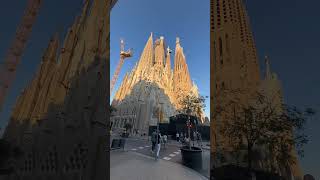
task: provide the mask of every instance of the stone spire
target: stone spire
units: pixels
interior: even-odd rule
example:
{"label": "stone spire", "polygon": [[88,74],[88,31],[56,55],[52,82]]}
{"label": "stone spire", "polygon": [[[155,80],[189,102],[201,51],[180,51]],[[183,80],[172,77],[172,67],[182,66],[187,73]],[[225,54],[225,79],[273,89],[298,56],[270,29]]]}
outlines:
{"label": "stone spire", "polygon": [[180,40],[177,36],[176,43],[175,53],[174,66],[174,80],[175,84],[184,83],[182,84],[186,85],[191,88],[192,84],[186,61],[185,55],[184,54],[183,49],[180,44]]}
{"label": "stone spire", "polygon": [[270,66],[270,62],[268,56],[265,56],[265,67],[266,65],[265,79],[271,79],[272,77],[271,69]]}
{"label": "stone spire", "polygon": [[164,38],[162,35],[159,40],[158,38],[155,42],[155,65],[159,67],[164,67],[165,53]]}
{"label": "stone spire", "polygon": [[47,113],[49,103],[48,98],[48,93],[51,87],[50,87],[54,76],[55,76],[57,65],[56,58],[57,60],[57,54],[59,42],[57,33],[54,38],[51,42],[52,45],[48,47],[49,56],[46,57],[47,61],[49,61],[48,66],[47,64],[48,67],[43,73],[39,75],[40,77],[40,84],[42,85],[40,90],[38,94],[38,99],[35,104],[34,108],[31,115],[31,124],[35,123],[35,121],[44,119]]}
{"label": "stone spire", "polygon": [[[174,70],[173,75],[174,89],[176,94],[177,102],[179,104],[180,99],[187,95],[190,91],[192,87],[192,84],[188,68],[186,61],[185,55],[184,54],[183,49],[180,44],[180,40],[177,36],[176,41],[175,55],[174,64]],[[178,109],[180,108],[179,105],[177,105]]]}
{"label": "stone spire", "polygon": [[165,64],[166,70],[168,73],[171,72],[171,61],[170,56],[172,51],[171,50],[169,47],[169,45],[166,50],[166,63]]}
{"label": "stone spire", "polygon": [[151,65],[152,67],[154,54],[153,47],[153,33],[151,33],[145,46],[140,58],[138,65],[137,70],[143,73],[149,66],[150,69]]}

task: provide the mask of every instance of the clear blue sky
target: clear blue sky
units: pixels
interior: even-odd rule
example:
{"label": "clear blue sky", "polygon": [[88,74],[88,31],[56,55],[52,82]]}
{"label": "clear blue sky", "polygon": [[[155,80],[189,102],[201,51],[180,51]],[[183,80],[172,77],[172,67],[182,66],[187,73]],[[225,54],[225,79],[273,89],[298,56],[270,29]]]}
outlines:
{"label": "clear blue sky", "polygon": [[[175,47],[176,36],[180,37],[181,44],[184,49],[184,51],[192,80],[197,84],[200,94],[206,96],[210,96],[210,45],[209,0],[193,1],[195,0],[164,0],[160,1],[154,0],[140,0],[128,1],[122,0],[114,7],[111,13],[111,62],[110,66],[111,68],[110,75],[113,76],[116,67],[119,60],[120,42],[120,38],[124,38],[126,43],[126,48],[133,48],[134,56],[125,62],[116,85],[113,92],[114,93],[121,82],[125,73],[131,70],[135,64],[139,59],[146,42],[151,32],[154,32],[154,40],[160,36],[164,36],[166,43],[173,51]],[[210,102],[209,97],[206,101],[206,106],[205,114],[209,117]],[[173,68],[174,55],[174,51],[171,57],[171,64]]]}

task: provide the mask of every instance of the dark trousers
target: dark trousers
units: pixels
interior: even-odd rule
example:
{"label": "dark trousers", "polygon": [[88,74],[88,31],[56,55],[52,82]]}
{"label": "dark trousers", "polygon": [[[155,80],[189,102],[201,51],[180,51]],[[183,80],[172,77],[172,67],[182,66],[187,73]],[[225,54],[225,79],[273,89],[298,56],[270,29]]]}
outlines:
{"label": "dark trousers", "polygon": [[152,150],[153,152],[155,148],[155,144],[157,143],[153,142],[152,143]]}

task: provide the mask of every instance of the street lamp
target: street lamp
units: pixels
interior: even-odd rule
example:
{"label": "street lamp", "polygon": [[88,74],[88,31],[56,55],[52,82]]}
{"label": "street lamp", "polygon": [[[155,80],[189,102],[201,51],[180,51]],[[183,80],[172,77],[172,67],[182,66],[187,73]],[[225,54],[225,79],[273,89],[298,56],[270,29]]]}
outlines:
{"label": "street lamp", "polygon": [[[161,118],[161,112],[162,108],[161,107],[163,103],[160,99],[160,89],[158,86],[158,92],[157,97],[159,105],[158,112],[159,116],[158,114],[157,129],[157,133],[159,134],[160,133],[159,128],[159,126]],[[159,140],[159,136],[157,136],[157,141],[158,139],[157,143]]]}
{"label": "street lamp", "polygon": [[[140,119],[136,119],[137,123],[137,131],[138,137],[140,135],[140,131],[139,133],[141,126],[140,128],[142,119],[142,113],[143,111],[142,110],[144,101],[143,101],[141,97],[138,99],[138,100],[140,108],[139,107],[139,112],[137,118],[138,118]],[[149,142],[149,137],[148,140]]]}
{"label": "street lamp", "polygon": [[189,107],[187,110],[188,122],[187,120],[188,130],[188,134],[189,138],[188,136],[189,140],[189,149],[191,149],[191,147],[190,140],[191,140],[190,136],[191,130],[190,131],[191,119],[190,121],[191,110]]}

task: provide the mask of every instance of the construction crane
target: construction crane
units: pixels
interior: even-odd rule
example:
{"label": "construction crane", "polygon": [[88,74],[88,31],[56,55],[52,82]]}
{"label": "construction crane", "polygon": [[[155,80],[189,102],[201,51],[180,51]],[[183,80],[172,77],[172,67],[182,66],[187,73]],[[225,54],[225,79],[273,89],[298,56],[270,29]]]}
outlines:
{"label": "construction crane", "polygon": [[120,70],[121,70],[123,64],[125,59],[133,56],[132,49],[130,49],[127,51],[124,50],[124,41],[122,38],[120,41],[120,60],[118,64],[112,79],[110,86],[110,93],[111,93],[118,78]]}
{"label": "construction crane", "polygon": [[16,72],[17,67],[20,62],[21,57],[25,48],[27,41],[30,36],[32,29],[32,27],[35,21],[39,11],[42,0],[28,0],[28,4],[21,22],[17,29],[13,42],[6,55],[3,63],[0,70],[0,111],[1,111],[5,98],[7,92],[14,79]]}

